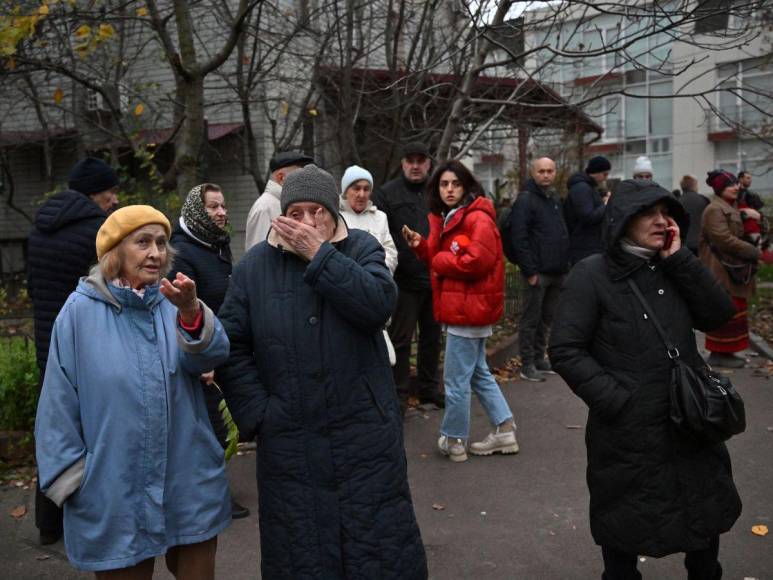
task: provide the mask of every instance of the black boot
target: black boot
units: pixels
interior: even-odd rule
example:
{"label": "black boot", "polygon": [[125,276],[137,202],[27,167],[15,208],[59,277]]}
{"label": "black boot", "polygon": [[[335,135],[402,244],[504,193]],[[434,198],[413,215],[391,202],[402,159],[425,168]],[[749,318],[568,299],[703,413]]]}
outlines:
{"label": "black boot", "polygon": [[250,514],[250,510],[243,506],[238,503],[232,498],[231,501],[232,519],[240,519],[248,517]]}

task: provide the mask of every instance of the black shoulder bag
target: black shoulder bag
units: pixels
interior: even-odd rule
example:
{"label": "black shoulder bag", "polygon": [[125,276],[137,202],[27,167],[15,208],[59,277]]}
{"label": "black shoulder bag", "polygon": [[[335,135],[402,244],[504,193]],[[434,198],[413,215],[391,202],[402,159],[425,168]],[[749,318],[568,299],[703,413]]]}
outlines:
{"label": "black shoulder bag", "polygon": [[679,352],[674,343],[668,338],[645,298],[634,281],[629,277],[627,281],[655,327],[666,348],[666,352],[673,364],[671,374],[670,397],[671,404],[670,419],[680,430],[701,441],[712,443],[722,442],[744,431],[746,427],[745,410],[743,401],[728,378],[705,365],[696,371],[681,360]]}

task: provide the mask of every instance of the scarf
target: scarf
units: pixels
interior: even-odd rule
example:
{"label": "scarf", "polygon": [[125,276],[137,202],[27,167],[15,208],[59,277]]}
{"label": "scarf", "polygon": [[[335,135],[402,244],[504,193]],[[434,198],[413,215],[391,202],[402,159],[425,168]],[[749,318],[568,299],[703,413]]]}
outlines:
{"label": "scarf", "polygon": [[202,185],[199,185],[190,190],[183,205],[181,212],[181,219],[184,223],[188,231],[197,239],[215,247],[221,248],[230,243],[230,236],[225,230],[216,225],[207,212],[203,202]]}
{"label": "scarf", "polygon": [[658,251],[645,248],[634,243],[630,238],[625,237],[621,239],[620,245],[622,250],[627,253],[633,255],[646,261],[648,261],[655,257]]}

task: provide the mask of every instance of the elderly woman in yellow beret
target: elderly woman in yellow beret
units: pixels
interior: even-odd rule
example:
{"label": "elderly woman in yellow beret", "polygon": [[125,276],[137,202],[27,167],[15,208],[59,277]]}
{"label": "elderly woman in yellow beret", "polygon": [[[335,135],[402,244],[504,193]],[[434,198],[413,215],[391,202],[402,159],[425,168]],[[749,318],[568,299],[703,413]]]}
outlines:
{"label": "elderly woman in yellow beret", "polygon": [[216,316],[197,296],[195,283],[181,273],[171,282],[163,277],[170,269],[174,251],[169,247],[170,225],[165,215],[149,206],[127,206],[111,214],[97,234],[98,263],[70,296],[55,323],[36,422],[36,452],[42,491],[64,509],[64,533],[67,555],[73,565],[105,579],[152,579],[155,557],[165,553],[167,566],[178,579],[213,579],[217,536],[230,523],[230,501],[224,466],[224,452],[209,423],[199,375],[226,361],[230,344]]}

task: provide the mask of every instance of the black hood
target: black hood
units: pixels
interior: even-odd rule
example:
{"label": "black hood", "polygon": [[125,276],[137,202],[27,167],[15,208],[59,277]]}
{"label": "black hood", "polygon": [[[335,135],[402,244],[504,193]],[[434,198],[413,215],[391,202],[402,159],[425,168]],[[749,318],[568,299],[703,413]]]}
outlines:
{"label": "black hood", "polygon": [[682,205],[670,192],[651,180],[624,180],[619,185],[608,203],[604,216],[603,231],[607,252],[611,252],[619,243],[625,232],[629,222],[636,214],[660,202],[665,202],[669,210],[669,214],[679,224],[681,239],[685,240],[690,223],[689,216]]}
{"label": "black hood", "polygon": [[594,179],[584,172],[577,172],[571,176],[568,180],[567,184],[568,188],[570,188],[578,183],[584,182],[590,185],[594,189],[598,187],[598,185]]}
{"label": "black hood", "polygon": [[65,190],[54,195],[45,202],[38,211],[35,220],[35,227],[42,232],[54,232],[74,222],[97,217],[106,218],[106,213],[87,196],[72,190]]}

